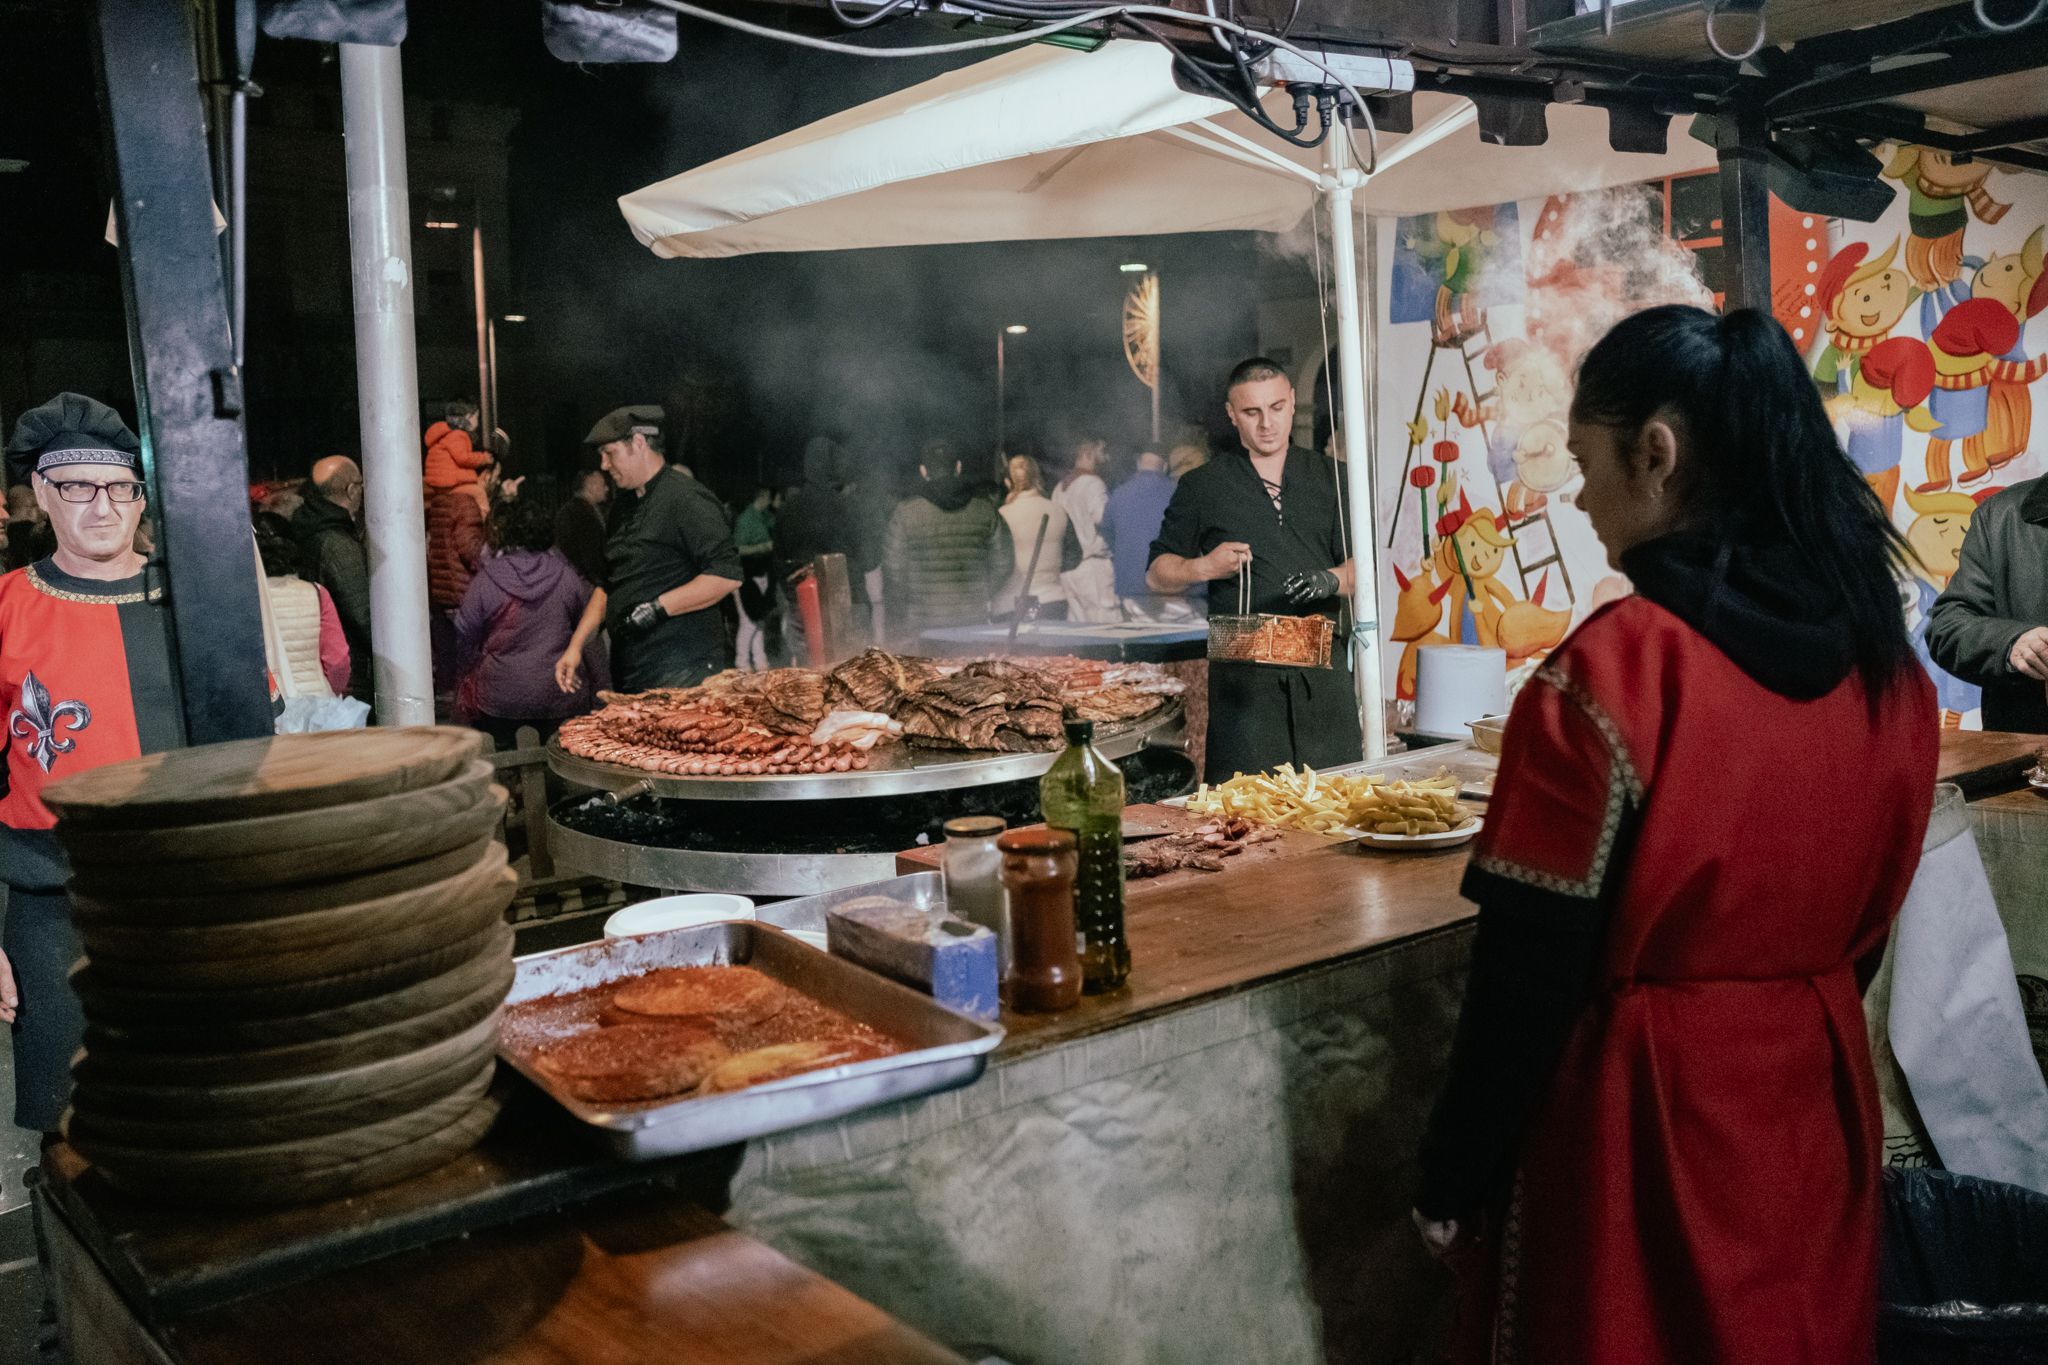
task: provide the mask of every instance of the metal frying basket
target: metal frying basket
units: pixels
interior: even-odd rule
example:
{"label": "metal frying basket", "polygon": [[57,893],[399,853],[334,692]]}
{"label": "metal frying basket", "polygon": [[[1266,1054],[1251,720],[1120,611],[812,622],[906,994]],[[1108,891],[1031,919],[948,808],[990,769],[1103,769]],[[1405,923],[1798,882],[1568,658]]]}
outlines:
{"label": "metal frying basket", "polygon": [[1290,616],[1250,613],[1250,561],[1241,562],[1238,573],[1239,612],[1235,615],[1211,615],[1206,656],[1212,661],[1245,662],[1279,666],[1330,669],[1334,629],[1331,619],[1320,615]]}

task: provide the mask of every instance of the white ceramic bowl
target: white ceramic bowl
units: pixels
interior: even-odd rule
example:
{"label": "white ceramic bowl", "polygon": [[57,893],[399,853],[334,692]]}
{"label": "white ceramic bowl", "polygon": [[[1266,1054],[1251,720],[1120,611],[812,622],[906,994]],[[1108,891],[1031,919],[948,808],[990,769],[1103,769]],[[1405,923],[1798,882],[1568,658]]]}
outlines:
{"label": "white ceramic bowl", "polygon": [[608,918],[603,929],[605,938],[624,938],[730,920],[752,920],[757,916],[753,902],[746,896],[723,893],[692,893],[657,898],[626,907]]}

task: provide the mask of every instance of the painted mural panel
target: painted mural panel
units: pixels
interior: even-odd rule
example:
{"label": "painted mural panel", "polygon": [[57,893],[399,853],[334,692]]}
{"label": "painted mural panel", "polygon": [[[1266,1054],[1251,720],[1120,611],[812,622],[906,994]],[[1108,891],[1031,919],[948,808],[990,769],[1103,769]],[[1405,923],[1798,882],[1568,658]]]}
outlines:
{"label": "painted mural panel", "polygon": [[[1718,303],[1719,224],[1700,209],[1712,177],[1509,205],[1459,221],[1444,215],[1378,223],[1382,259],[1380,533],[1392,696],[1412,700],[1417,647],[1459,641],[1501,646],[1514,684],[1596,606],[1626,591],[1575,503],[1579,480],[1563,445],[1572,373],[1581,354],[1621,315],[1658,302]],[[2034,387],[2048,374],[2048,344],[2029,338],[2030,323],[2047,305],[2048,178],[1953,160],[1921,147],[1884,146],[1875,153],[1899,193],[1877,223],[1817,219],[1773,204],[1773,311],[1805,353],[1844,445],[1920,557],[1900,596],[1924,664],[1935,678],[1946,724],[1976,725],[1977,690],[1940,672],[1925,655],[1926,613],[1951,573],[1974,509],[1989,492],[2041,473],[2043,458],[2032,420]]]}

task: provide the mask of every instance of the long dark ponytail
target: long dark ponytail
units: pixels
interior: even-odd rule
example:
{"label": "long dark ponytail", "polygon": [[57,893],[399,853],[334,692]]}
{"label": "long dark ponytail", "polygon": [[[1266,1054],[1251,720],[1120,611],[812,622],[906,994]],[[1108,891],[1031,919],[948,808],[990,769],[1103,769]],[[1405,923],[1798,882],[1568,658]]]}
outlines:
{"label": "long dark ponytail", "polygon": [[1874,699],[1913,660],[1896,583],[1912,555],[1877,497],[1842,450],[1813,383],[1785,330],[1765,312],[1742,308],[1719,317],[1693,306],[1669,305],[1647,309],[1621,321],[1587,353],[1580,367],[1573,416],[1636,431],[1658,414],[1675,414],[1688,450],[1680,485],[1699,532],[1724,541],[1788,545],[1809,579],[1832,591],[1852,629],[1856,667]]}

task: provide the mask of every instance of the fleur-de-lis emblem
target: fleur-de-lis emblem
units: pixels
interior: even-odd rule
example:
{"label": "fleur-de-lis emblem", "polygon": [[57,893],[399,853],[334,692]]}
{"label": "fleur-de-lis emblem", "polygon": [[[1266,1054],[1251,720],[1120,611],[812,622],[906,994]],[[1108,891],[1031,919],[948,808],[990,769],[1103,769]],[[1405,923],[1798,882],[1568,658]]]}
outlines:
{"label": "fleur-de-lis emblem", "polygon": [[73,732],[81,731],[91,724],[91,713],[86,704],[77,700],[67,700],[53,704],[48,688],[31,672],[24,677],[18,706],[10,712],[8,729],[10,736],[29,740],[28,752],[47,775],[58,755],[73,752],[77,740],[59,735],[59,728]]}

